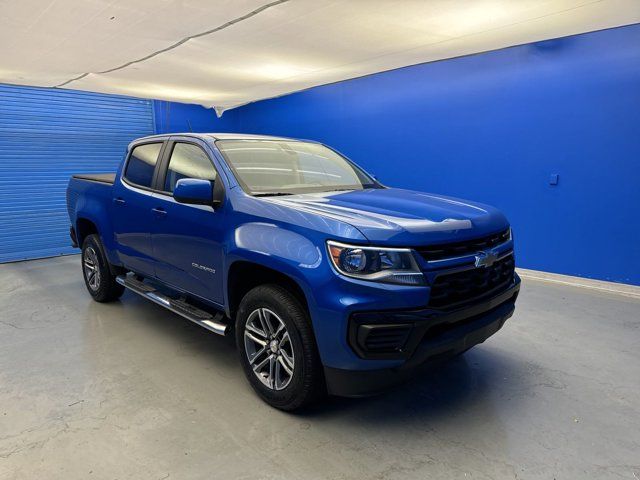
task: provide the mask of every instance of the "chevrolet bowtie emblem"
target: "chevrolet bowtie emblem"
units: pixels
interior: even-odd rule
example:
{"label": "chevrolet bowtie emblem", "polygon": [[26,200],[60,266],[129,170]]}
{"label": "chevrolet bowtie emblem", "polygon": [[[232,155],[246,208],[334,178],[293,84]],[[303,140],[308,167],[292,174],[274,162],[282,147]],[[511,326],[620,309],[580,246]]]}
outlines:
{"label": "chevrolet bowtie emblem", "polygon": [[475,259],[475,267],[489,267],[496,262],[498,258],[496,254],[492,252],[481,251],[476,254]]}

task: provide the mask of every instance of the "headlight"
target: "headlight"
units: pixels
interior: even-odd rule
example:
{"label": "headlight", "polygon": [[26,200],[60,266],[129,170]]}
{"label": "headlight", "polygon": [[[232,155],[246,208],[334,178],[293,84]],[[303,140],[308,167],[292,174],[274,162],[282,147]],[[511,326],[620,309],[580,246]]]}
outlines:
{"label": "headlight", "polygon": [[369,281],[408,285],[425,285],[425,280],[410,249],[400,249],[362,246],[348,245],[332,241],[327,241],[329,255],[336,270],[343,275]]}

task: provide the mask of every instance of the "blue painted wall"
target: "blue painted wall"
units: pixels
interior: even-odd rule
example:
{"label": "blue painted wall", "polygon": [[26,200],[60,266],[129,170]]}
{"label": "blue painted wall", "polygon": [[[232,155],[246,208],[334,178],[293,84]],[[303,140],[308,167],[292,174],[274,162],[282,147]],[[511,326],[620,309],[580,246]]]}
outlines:
{"label": "blue painted wall", "polygon": [[[634,284],[640,283],[640,24],[400,69],[251,104],[225,113],[222,122],[201,125],[205,128],[292,136],[320,140],[338,148],[391,186],[428,191],[478,200],[501,208],[512,221],[518,245],[518,263],[520,267]],[[548,184],[552,173],[560,175],[557,186]]]}

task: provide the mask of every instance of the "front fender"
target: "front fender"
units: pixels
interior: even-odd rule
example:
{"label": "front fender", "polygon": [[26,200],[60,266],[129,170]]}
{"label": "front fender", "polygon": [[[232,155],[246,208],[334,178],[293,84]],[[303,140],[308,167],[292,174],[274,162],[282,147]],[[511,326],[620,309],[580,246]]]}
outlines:
{"label": "front fender", "polygon": [[303,235],[270,223],[258,222],[250,222],[237,227],[228,242],[228,249],[225,256],[225,305],[229,305],[227,282],[231,266],[238,261],[252,262],[277,271],[288,276],[299,285],[305,295],[308,304],[311,309],[315,306],[315,299],[311,285],[317,285],[326,272],[330,272],[326,258],[321,248]]}

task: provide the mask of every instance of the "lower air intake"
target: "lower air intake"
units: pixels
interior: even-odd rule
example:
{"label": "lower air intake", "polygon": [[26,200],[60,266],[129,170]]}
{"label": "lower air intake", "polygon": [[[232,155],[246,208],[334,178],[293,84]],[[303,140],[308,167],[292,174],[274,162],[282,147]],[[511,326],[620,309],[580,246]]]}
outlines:
{"label": "lower air intake", "polygon": [[396,325],[360,325],[358,328],[357,340],[359,345],[364,351],[372,353],[389,353],[400,352],[405,345],[412,327],[412,325],[406,324]]}

